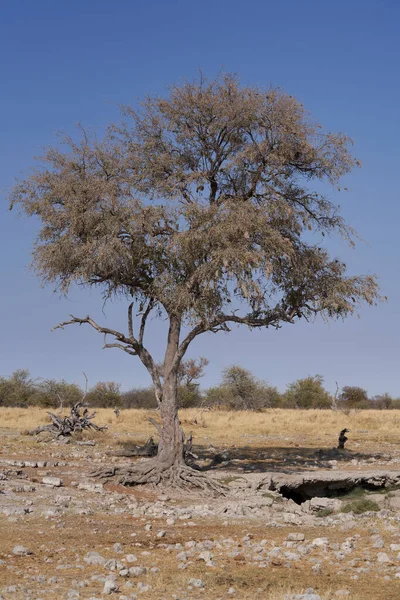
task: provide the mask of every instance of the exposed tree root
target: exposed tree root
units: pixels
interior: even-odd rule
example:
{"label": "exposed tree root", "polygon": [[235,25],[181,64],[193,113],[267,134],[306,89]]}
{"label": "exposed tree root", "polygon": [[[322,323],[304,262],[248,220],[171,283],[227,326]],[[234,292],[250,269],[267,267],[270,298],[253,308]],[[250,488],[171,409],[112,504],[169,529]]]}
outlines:
{"label": "exposed tree root", "polygon": [[119,484],[130,486],[144,484],[150,484],[154,486],[163,485],[174,488],[189,490],[197,489],[201,491],[218,495],[226,495],[228,488],[199,471],[183,463],[176,464],[166,467],[161,464],[156,460],[149,460],[134,466],[124,467],[110,467],[97,470],[90,475],[96,477],[104,481],[114,477]]}

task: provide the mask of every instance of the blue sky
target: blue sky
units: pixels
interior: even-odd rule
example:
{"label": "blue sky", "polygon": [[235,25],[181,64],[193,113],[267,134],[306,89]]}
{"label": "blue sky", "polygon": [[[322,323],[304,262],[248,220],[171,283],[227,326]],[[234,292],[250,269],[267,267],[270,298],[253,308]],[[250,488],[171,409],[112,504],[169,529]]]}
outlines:
{"label": "blue sky", "polygon": [[[354,152],[364,165],[345,180],[350,192],[342,195],[329,188],[326,192],[342,205],[344,215],[365,240],[353,251],[333,241],[332,250],[347,261],[351,273],[377,273],[388,302],[374,308],[363,308],[358,317],[327,325],[321,322],[284,327],[281,331],[235,329],[231,334],[205,335],[192,344],[189,356],[206,355],[210,360],[203,386],[215,384],[223,367],[237,362],[282,389],[291,381],[311,374],[322,373],[329,389],[345,385],[362,385],[371,395],[386,391],[400,397],[399,361],[400,333],[400,247],[398,235],[400,212],[398,183],[400,122],[399,35],[400,5],[394,0],[309,1],[223,0],[192,2],[73,0],[66,2],[20,0],[2,3],[0,19],[0,143],[1,147],[0,184],[2,200],[0,212],[0,375],[8,375],[17,368],[28,367],[33,375],[81,382],[86,371],[91,385],[100,380],[120,381],[124,389],[149,384],[149,377],[139,361],[117,350],[101,350],[102,340],[95,332],[83,327],[50,333],[50,328],[70,314],[90,315],[111,326],[124,326],[126,306],[119,303],[107,306],[104,317],[98,293],[74,291],[68,300],[58,298],[50,288],[42,289],[27,267],[38,224],[8,211],[6,195],[16,176],[26,173],[43,147],[53,143],[57,130],[71,132],[79,121],[99,132],[111,120],[118,118],[118,104],[134,104],[147,93],[164,93],[169,84],[196,77],[199,67],[211,77],[222,70],[237,72],[244,84],[278,85],[300,100],[329,131],[344,131],[355,140]],[[149,344],[159,356],[165,340],[164,327],[151,322]]]}

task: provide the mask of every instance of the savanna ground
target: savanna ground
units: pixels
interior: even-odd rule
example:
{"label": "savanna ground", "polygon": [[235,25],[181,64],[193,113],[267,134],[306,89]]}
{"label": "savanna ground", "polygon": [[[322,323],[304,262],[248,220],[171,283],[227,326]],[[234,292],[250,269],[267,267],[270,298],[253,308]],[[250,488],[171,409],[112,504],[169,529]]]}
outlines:
{"label": "savanna ground", "polygon": [[[84,435],[66,445],[23,434],[27,431],[47,422],[46,410],[36,408],[22,409],[0,408],[0,468],[11,481],[21,481],[0,495],[0,566],[0,595],[5,599],[103,598],[104,578],[115,575],[120,589],[111,596],[116,598],[171,599],[223,598],[283,600],[287,594],[303,593],[308,587],[325,600],[339,598],[338,591],[351,600],[372,599],[394,600],[400,597],[400,560],[389,549],[391,544],[400,544],[400,518],[388,511],[351,517],[304,520],[294,506],[293,514],[250,512],[225,516],[221,510],[225,500],[145,487],[125,488],[109,482],[99,491],[86,485],[92,469],[105,463],[127,462],[137,459],[115,458],[106,455],[145,442],[155,431],[148,418],[158,413],[142,410],[126,410],[117,418],[111,409],[99,409],[95,421],[109,426],[107,433]],[[228,453],[229,460],[210,469],[209,474],[229,484],[242,477],[261,477],[272,471],[287,472],[322,468],[317,450],[335,448],[339,431],[345,427],[350,430],[347,451],[334,467],[341,469],[400,469],[399,431],[400,411],[367,411],[351,412],[271,410],[256,413],[246,412],[200,411],[193,409],[180,412],[183,428],[194,435],[194,450],[205,469],[214,455]],[[287,535],[302,533],[312,549],[304,560],[285,558],[284,552],[296,551],[296,544],[288,544]],[[106,570],[100,565],[87,564],[84,558],[91,550],[112,561]],[[116,574],[126,567],[137,565],[147,568],[141,577],[127,579]],[[61,477],[63,487],[50,488],[41,483],[44,476]],[[12,551],[16,545],[23,545],[33,553],[27,556],[15,556]],[[333,558],[343,545],[352,545],[351,555]],[[389,562],[376,565],[376,554],[388,551]],[[48,461],[46,466],[33,467],[17,461]],[[329,538],[329,547],[313,545],[312,540]],[[9,501],[14,506],[24,508],[25,514],[9,510]],[[125,557],[133,553],[138,560],[128,565]],[[203,581],[203,587],[192,587],[191,579]],[[274,548],[282,548],[283,555],[274,556]],[[382,540],[375,549],[372,539]],[[199,555],[212,551],[213,557]],[[209,507],[201,513],[199,505]],[[94,446],[80,444],[94,441]]]}

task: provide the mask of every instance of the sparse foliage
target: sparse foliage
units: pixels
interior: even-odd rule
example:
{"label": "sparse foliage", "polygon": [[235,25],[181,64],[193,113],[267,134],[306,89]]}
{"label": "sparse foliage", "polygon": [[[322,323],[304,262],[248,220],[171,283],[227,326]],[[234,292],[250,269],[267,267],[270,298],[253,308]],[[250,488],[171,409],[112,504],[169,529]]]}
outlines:
{"label": "sparse foliage", "polygon": [[134,388],[121,394],[121,401],[122,407],[126,409],[132,408],[157,409],[157,402],[154,387],[148,387],[146,388]]}
{"label": "sparse foliage", "polygon": [[371,407],[373,408],[377,408],[381,410],[387,410],[392,408],[393,407],[394,399],[388,393],[384,393],[376,396],[371,399]]}
{"label": "sparse foliage", "polygon": [[207,390],[207,404],[237,410],[255,410],[277,406],[279,404],[280,396],[276,388],[258,380],[250,371],[238,365],[233,365],[224,369],[222,376],[222,384],[218,387]]}
{"label": "sparse foliage", "polygon": [[69,383],[63,380],[59,381],[52,379],[48,379],[46,380],[39,380],[35,388],[35,391],[30,398],[30,404],[46,407],[51,407],[58,406],[61,399],[64,406],[72,406],[78,403],[84,393],[78,385]]}
{"label": "sparse foliage", "polygon": [[178,371],[178,404],[179,408],[188,408],[198,406],[201,402],[201,397],[199,380],[204,376],[204,369],[209,363],[208,359],[204,357],[200,357],[199,359],[190,359],[181,361]]}
{"label": "sparse foliage", "polygon": [[365,408],[369,408],[369,401],[367,392],[363,388],[356,386],[344,386],[340,394],[339,398],[341,406],[348,409]]}
{"label": "sparse foliage", "polygon": [[115,382],[97,382],[89,391],[86,396],[86,401],[92,406],[99,407],[107,407],[111,406],[115,407],[119,407],[121,403],[120,384]]}
{"label": "sparse foliage", "polygon": [[285,394],[284,400],[287,407],[292,408],[306,409],[309,408],[331,408],[332,404],[332,398],[328,392],[323,388],[323,377],[320,375],[316,375],[301,379],[289,385]]}
{"label": "sparse foliage", "polygon": [[[326,181],[335,184],[357,164],[349,150],[350,141],[345,135],[326,133],[314,123],[298,101],[278,89],[263,90],[253,87],[242,87],[234,76],[222,75],[214,81],[203,80],[172,87],[168,98],[147,98],[138,111],[128,106],[123,109],[124,122],[110,126],[102,142],[82,130],[80,142],[64,136],[65,148],[50,148],[43,158],[42,167],[14,187],[11,196],[11,205],[18,204],[26,214],[38,217],[42,224],[33,253],[33,266],[44,283],[55,284],[66,294],[73,283],[100,288],[106,298],[116,295],[129,298],[127,333],[104,327],[90,317],[72,317],[59,325],[87,324],[105,336],[104,348],[119,348],[132,355],[138,356],[152,377],[163,426],[157,460],[141,474],[121,477],[124,482],[161,481],[171,476],[174,482],[194,482],[196,477],[183,466],[183,443],[177,412],[178,369],[190,343],[203,332],[229,331],[232,324],[243,324],[250,328],[275,327],[320,315],[326,319],[347,317],[362,301],[373,305],[379,297],[374,276],[347,276],[345,265],[321,247],[321,236],[337,233],[352,242],[352,230],[347,227],[334,204],[311,184]],[[168,319],[169,331],[161,377],[145,339],[146,323],[151,314]]]}
{"label": "sparse foliage", "polygon": [[25,369],[19,369],[14,371],[8,379],[1,377],[0,380],[0,405],[5,406],[13,406],[24,407],[30,404],[35,391],[35,382],[30,375],[29,370]]}

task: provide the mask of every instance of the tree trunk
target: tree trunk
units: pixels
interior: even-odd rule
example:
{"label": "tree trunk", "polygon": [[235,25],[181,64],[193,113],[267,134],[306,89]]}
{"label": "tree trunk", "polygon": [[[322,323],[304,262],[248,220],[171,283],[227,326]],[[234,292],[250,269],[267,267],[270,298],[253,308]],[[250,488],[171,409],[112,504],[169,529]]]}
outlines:
{"label": "tree trunk", "polygon": [[177,375],[174,371],[165,382],[163,388],[163,394],[160,409],[162,428],[157,457],[157,462],[160,469],[167,469],[175,465],[184,463],[183,435],[178,418],[177,399]]}
{"label": "tree trunk", "polygon": [[114,476],[118,476],[118,482],[124,485],[134,485],[148,483],[157,485],[164,484],[185,489],[198,488],[205,492],[224,493],[225,488],[202,473],[185,464],[184,449],[184,437],[178,417],[178,365],[175,360],[179,345],[181,319],[173,315],[170,319],[167,348],[164,361],[164,383],[162,387],[162,397],[159,404],[161,419],[160,441],[157,455],[142,463],[128,467],[112,467],[95,471],[92,475],[107,479]]}

